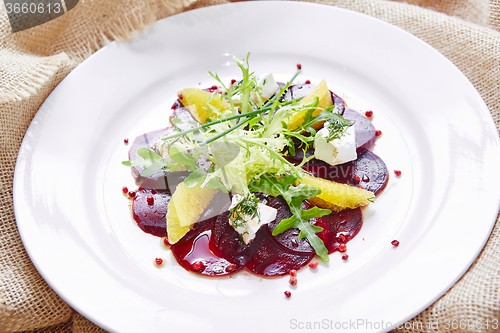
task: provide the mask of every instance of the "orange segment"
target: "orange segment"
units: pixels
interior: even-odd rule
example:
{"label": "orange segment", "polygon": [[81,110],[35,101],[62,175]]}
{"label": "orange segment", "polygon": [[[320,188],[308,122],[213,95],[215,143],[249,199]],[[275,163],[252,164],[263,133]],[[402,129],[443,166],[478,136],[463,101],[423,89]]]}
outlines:
{"label": "orange segment", "polygon": [[375,196],[373,192],[344,184],[338,183],[307,175],[303,175],[302,182],[307,185],[317,187],[321,189],[322,193],[308,201],[318,206],[330,209],[334,211],[340,211],[349,208],[355,208],[368,205]]}
{"label": "orange segment", "polygon": [[187,88],[178,92],[178,95],[183,105],[186,106],[196,120],[203,124],[204,124],[211,113],[210,109],[208,108],[208,104],[222,111],[230,109],[230,105],[227,100],[223,98],[221,94],[216,93],[212,93],[196,88]]}
{"label": "orange segment", "polygon": [[[330,92],[328,88],[325,80],[322,80],[310,93],[300,100],[300,104],[304,105],[313,102],[315,98],[318,98],[319,100],[318,108],[313,112],[313,116],[317,115],[327,107],[332,105],[332,100]],[[298,112],[288,119],[288,128],[292,130],[296,128],[302,124],[307,111],[302,111]]]}
{"label": "orange segment", "polygon": [[169,242],[173,244],[180,240],[191,228],[192,225],[197,222],[200,216],[212,200],[217,192],[219,190],[206,187],[202,187],[198,184],[192,187],[185,187],[184,183],[180,183],[177,187],[169,202],[166,216],[167,224],[167,233]]}
{"label": "orange segment", "polygon": [[168,240],[170,244],[174,244],[178,242],[182,237],[188,233],[192,226],[181,226],[179,222],[179,217],[178,217],[175,205],[171,205],[169,202],[167,213],[167,234]]}

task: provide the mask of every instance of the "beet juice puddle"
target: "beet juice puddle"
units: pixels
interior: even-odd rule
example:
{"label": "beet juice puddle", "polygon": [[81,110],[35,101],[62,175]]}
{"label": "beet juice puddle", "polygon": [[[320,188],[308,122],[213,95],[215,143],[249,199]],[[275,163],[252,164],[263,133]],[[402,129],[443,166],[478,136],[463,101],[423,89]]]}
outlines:
{"label": "beet juice puddle", "polygon": [[[282,125],[272,121],[279,116],[280,110],[318,93],[318,86],[306,81],[295,84],[278,83],[270,97],[263,96],[265,101],[276,100],[281,104],[275,109],[269,109],[269,102],[260,102],[253,92],[253,109],[245,111],[255,118],[239,116],[245,112],[230,113],[218,102],[212,106],[227,118],[238,114],[233,123],[226,125],[230,121],[220,122],[222,118],[206,112],[210,106],[200,112],[200,104],[193,108],[192,90],[182,90],[172,107],[171,126],[145,133],[131,142],[128,156],[133,176],[138,185],[137,189],[122,188],[123,192],[131,201],[132,215],[141,231],[163,239],[177,261],[185,270],[202,276],[217,277],[230,276],[244,270],[263,278],[291,275],[290,284],[296,283],[295,272],[308,265],[314,268],[332,252],[346,252],[346,244],[358,234],[363,224],[362,204],[343,203],[342,195],[330,194],[330,185],[340,186],[341,191],[347,190],[346,201],[350,200],[352,190],[364,194],[371,193],[370,202],[385,189],[389,175],[385,162],[370,150],[381,133],[371,123],[372,111],[361,113],[348,107],[342,98],[328,90],[328,100],[316,98],[310,108],[336,114],[345,128],[352,127],[355,134],[354,158],[343,163],[332,165],[318,158],[312,139],[318,132],[337,118],[314,118],[319,111],[304,113],[305,120],[297,126],[296,118],[284,115]],[[274,166],[258,175],[250,175],[247,184],[250,194],[232,186],[233,191],[220,190],[226,184],[224,177],[214,186],[198,196],[194,189],[205,183],[222,168],[228,167],[249,149],[235,143],[231,148],[236,152],[222,164],[215,150],[197,154],[196,150],[218,141],[203,136],[213,130],[215,136],[239,139],[249,145],[243,134],[262,133],[273,126],[286,128],[283,132],[270,136],[270,140],[283,137],[289,142],[279,150],[281,167],[285,165],[287,172]],[[202,103],[212,104],[213,96],[224,93],[224,85],[215,85],[207,89],[197,89],[194,96],[199,99],[200,90],[212,96]],[[263,141],[256,141],[255,146],[268,156],[275,156],[262,146]],[[272,220],[262,222],[264,209],[260,210],[263,206],[272,216]],[[230,87],[244,86],[244,80],[231,80]],[[196,220],[193,224],[183,225],[183,215]],[[267,88],[265,80],[255,91],[264,93]],[[253,163],[262,157],[255,153],[247,157]],[[307,119],[311,120],[311,131],[304,130]],[[162,138],[170,140],[166,150],[163,146]],[[297,170],[307,178],[293,177]],[[257,221],[258,228],[251,227],[252,217]],[[308,198],[306,189],[317,190]],[[242,170],[235,168],[229,179]],[[162,265],[163,260],[157,257],[155,265]],[[265,187],[262,178],[274,185]],[[189,136],[198,132],[202,134],[198,137]],[[349,257],[345,253],[341,259],[345,260]],[[214,124],[212,128],[201,124]],[[243,91],[241,101],[246,100]],[[178,138],[186,140],[179,143]],[[218,128],[221,123],[226,127]],[[193,146],[187,146],[197,140]]]}

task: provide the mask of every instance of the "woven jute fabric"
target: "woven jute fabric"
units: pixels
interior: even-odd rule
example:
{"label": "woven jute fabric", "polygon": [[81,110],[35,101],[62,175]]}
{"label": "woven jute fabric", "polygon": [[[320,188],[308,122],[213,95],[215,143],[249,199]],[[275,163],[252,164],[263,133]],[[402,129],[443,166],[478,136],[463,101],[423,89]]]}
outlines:
{"label": "woven jute fabric", "polygon": [[[70,308],[46,283],[33,266],[23,246],[17,230],[13,209],[12,191],[15,162],[24,133],[42,103],[60,81],[84,59],[113,40],[122,41],[128,40],[157,20],[184,11],[221,3],[226,0],[81,0],[76,7],[63,16],[40,26],[12,34],[4,5],[0,6],[0,265],[0,332],[17,332],[50,333],[54,332],[91,333],[104,331]],[[474,85],[486,103],[498,128],[500,128],[500,0],[411,0],[399,1],[377,0],[311,0],[317,3],[341,7],[370,15],[400,27],[420,38],[435,48],[454,63]],[[472,266],[454,287],[427,309],[395,332],[492,332],[498,330],[490,324],[500,320],[500,228],[498,220],[488,242]],[[445,321],[458,323],[471,321],[483,323],[482,327],[446,329]],[[442,323],[437,327],[428,325],[435,322]]]}

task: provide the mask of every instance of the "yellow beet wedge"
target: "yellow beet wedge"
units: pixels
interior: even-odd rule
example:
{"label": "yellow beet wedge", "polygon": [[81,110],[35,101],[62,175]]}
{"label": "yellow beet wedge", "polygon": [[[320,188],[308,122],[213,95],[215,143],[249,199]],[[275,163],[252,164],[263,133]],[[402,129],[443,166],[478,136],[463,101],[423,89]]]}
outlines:
{"label": "yellow beet wedge", "polygon": [[[325,80],[322,80],[310,93],[300,100],[300,104],[304,105],[313,102],[316,97],[319,98],[318,108],[313,112],[313,116],[317,115],[327,107],[332,105],[332,100],[330,92],[328,88]],[[296,128],[302,124],[306,115],[307,111],[306,110],[298,112],[288,119],[288,128],[292,130]]]}
{"label": "yellow beet wedge", "polygon": [[228,103],[226,99],[222,98],[222,95],[215,93],[212,99],[210,99],[213,93],[208,92],[201,89],[195,88],[187,88],[178,92],[178,95],[183,105],[186,106],[196,120],[203,124],[206,123],[207,119],[210,115],[207,104],[209,104],[214,107],[222,111],[230,108],[230,104]]}
{"label": "yellow beet wedge", "polygon": [[351,208],[351,209],[368,205],[375,196],[373,192],[356,187],[351,186],[307,175],[303,175],[302,182],[307,185],[317,187],[321,189],[322,193],[312,199],[308,199],[310,202],[318,206],[336,211],[340,211],[347,208]]}
{"label": "yellow beet wedge", "polygon": [[197,222],[200,216],[215,196],[218,190],[206,187],[200,187],[200,184],[190,187],[185,187],[184,183],[180,183],[172,196],[167,208],[166,221],[167,219],[167,232],[169,243],[173,244],[177,242],[190,230],[192,225]]}

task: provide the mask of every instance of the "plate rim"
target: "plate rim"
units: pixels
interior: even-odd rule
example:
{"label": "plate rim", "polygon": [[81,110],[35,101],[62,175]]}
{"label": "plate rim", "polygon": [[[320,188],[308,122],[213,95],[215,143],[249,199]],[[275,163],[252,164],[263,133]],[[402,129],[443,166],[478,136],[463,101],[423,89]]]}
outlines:
{"label": "plate rim", "polygon": [[[417,40],[421,44],[429,48],[446,61],[462,74],[463,78],[467,80],[479,97],[479,92],[463,73],[447,58],[437,50],[414,35],[402,29],[387,22],[365,14],[347,9],[315,3],[302,2],[265,1],[267,2],[243,2],[224,4],[199,8],[185,12],[157,21],[153,25],[159,24],[158,22],[171,19],[178,16],[191,15],[195,11],[200,12],[206,10],[213,10],[212,7],[229,6],[262,6],[263,3],[278,4],[288,6],[309,6],[324,7],[361,16],[377,22],[385,24],[402,32],[407,36]],[[23,170],[18,170],[18,161],[22,161],[25,157],[22,153],[26,151],[23,148],[26,138],[24,138],[20,148],[16,163],[16,169],[14,173],[13,195],[14,201],[14,209],[17,222],[17,216],[21,216],[19,204],[16,205],[16,201],[19,202],[20,191],[16,185],[16,179]],[[463,268],[462,273],[455,281],[449,283],[449,287],[443,294],[453,287],[460,278],[466,273],[477,258],[480,253],[489,239],[496,222],[496,218],[500,207],[500,202],[499,200],[494,216],[490,225],[490,230],[483,243],[468,266]],[[21,238],[28,255],[39,272],[44,272],[44,267],[38,267],[39,262],[30,258],[36,257],[31,248],[31,244],[25,243],[26,233],[23,224],[18,222],[18,227]],[[97,58],[108,47],[103,47],[80,64],[64,78],[54,91],[69,78],[76,76],[79,71],[85,70],[85,66],[80,66],[94,60],[88,60]],[[57,286],[50,284],[50,287],[60,295],[65,293],[58,290]],[[437,295],[430,303],[429,301],[429,305],[435,302],[441,295]],[[412,316],[407,318],[408,320],[425,309],[416,311]],[[496,130],[495,124],[491,120],[490,125]],[[481,100],[486,110],[488,110],[488,108],[482,99]],[[64,299],[68,304],[72,304],[70,300]],[[33,120],[38,119],[36,114]],[[497,136],[497,147],[499,141]],[[491,113],[487,112],[491,118]],[[116,44],[115,41],[110,44]],[[30,131],[29,127],[26,133]]]}

